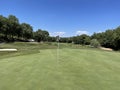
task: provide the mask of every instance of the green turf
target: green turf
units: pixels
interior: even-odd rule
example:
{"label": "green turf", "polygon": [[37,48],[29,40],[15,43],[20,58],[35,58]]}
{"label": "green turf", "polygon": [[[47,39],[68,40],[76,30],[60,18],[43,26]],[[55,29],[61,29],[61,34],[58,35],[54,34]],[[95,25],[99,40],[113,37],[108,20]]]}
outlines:
{"label": "green turf", "polygon": [[24,42],[17,42],[13,43],[8,43],[0,45],[0,48],[9,48],[7,49],[12,48],[14,48],[18,50],[18,52],[0,52],[0,56],[1,54],[0,59],[8,57],[20,56],[23,55],[32,54],[39,53],[39,50],[42,49],[56,49],[57,48],[56,45],[49,45],[49,43],[38,43]]}
{"label": "green turf", "polygon": [[8,57],[4,57],[0,58],[0,90],[120,90],[120,53],[116,52],[111,52],[98,50],[90,49],[77,49],[63,48],[59,50],[60,59],[57,59],[57,50],[55,49],[39,49],[41,48],[35,50],[38,51],[34,53],[17,55],[13,57],[11,56],[12,54]]}

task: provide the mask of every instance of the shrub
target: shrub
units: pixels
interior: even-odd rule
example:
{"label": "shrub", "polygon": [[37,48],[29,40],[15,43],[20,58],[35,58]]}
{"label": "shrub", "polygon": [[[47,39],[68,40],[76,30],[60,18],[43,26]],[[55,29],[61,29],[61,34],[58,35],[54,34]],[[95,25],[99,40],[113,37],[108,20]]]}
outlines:
{"label": "shrub", "polygon": [[92,48],[93,47],[96,48],[100,47],[100,44],[98,40],[96,39],[92,39],[90,44]]}

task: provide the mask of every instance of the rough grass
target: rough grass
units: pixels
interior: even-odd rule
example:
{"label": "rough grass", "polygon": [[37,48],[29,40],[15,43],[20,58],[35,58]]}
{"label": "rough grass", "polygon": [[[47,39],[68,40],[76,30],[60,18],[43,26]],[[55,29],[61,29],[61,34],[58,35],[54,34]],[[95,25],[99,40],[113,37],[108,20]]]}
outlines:
{"label": "rough grass", "polygon": [[[115,52],[111,52],[99,50],[89,49],[83,49],[81,48],[77,49],[63,48],[59,50],[60,59],[57,59],[57,50],[55,49],[43,49],[39,48],[39,51],[36,45],[36,47],[37,53],[30,53],[26,52],[27,54],[25,54],[17,55],[13,57],[8,55],[10,57],[4,57],[4,58],[0,55],[0,66],[0,90],[120,90],[120,53]],[[22,46],[19,43],[20,47],[24,47],[24,43]],[[34,45],[29,47],[31,47],[31,48],[35,47]],[[26,49],[27,50],[27,48],[30,49],[27,45]],[[14,45],[17,47],[18,47],[18,46]]]}

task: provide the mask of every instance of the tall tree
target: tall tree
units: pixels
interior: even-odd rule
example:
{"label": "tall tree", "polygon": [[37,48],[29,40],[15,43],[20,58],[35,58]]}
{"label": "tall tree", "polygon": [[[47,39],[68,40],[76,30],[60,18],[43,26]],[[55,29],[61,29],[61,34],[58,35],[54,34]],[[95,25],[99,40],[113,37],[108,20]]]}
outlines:
{"label": "tall tree", "polygon": [[29,25],[31,24],[23,23],[21,24],[22,32],[22,37],[26,39],[29,39],[33,37],[33,30],[32,26]]}
{"label": "tall tree", "polygon": [[42,31],[43,40],[46,41],[47,41],[49,36],[49,32],[45,30]]}
{"label": "tall tree", "polygon": [[17,28],[21,25],[19,25],[19,21],[17,17],[13,15],[9,15],[8,17],[9,25],[9,34],[11,35],[12,41],[14,36],[18,36],[19,32],[18,34],[18,30],[21,30]]}
{"label": "tall tree", "polygon": [[115,38],[114,45],[115,43],[115,49],[118,50],[120,49],[120,26],[118,27],[113,31],[116,33]]}
{"label": "tall tree", "polygon": [[47,41],[49,36],[49,35],[48,31],[39,29],[34,33],[34,37],[38,42],[43,41]]}
{"label": "tall tree", "polygon": [[7,18],[2,16],[1,14],[0,16],[0,32],[3,36],[5,40],[8,40],[9,28],[9,23]]}

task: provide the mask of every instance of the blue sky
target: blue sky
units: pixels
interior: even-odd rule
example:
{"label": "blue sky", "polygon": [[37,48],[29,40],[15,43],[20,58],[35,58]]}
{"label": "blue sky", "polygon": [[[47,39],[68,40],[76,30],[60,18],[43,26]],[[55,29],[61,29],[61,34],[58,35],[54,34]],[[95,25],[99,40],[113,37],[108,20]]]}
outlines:
{"label": "blue sky", "polygon": [[55,35],[59,33],[61,34],[65,34],[62,36],[73,36],[84,33],[91,35],[92,34],[95,32],[100,32],[104,31],[108,29],[112,29],[118,27],[120,24],[120,0],[0,0],[0,14],[7,17],[7,16],[11,14],[17,16],[15,17],[19,18],[20,23],[26,22],[32,25],[34,30],[40,29],[44,29],[48,31],[51,35]]}

